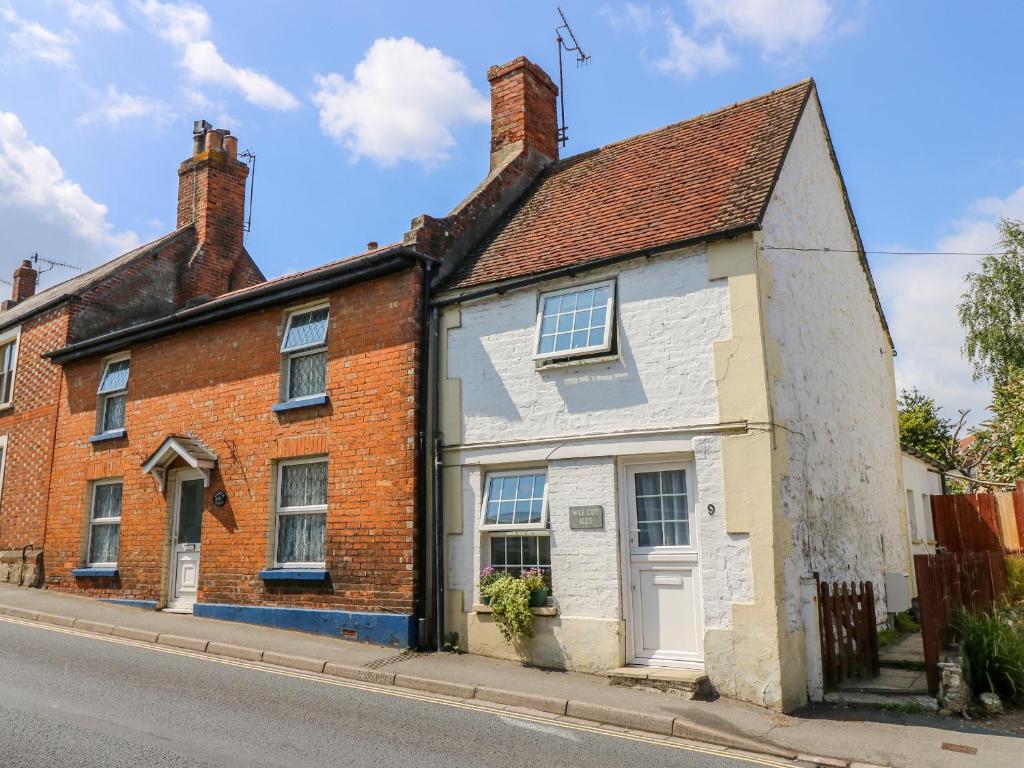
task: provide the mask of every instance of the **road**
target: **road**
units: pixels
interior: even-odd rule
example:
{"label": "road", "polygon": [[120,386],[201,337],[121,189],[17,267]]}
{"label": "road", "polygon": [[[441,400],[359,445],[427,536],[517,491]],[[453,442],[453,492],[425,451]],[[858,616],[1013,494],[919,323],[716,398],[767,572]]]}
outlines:
{"label": "road", "polygon": [[112,638],[104,639],[0,619],[0,766],[7,768],[226,767],[289,766],[435,766],[446,768],[490,766],[547,766],[745,768],[759,763],[673,747],[656,739],[639,740],[497,712],[488,712],[426,695],[408,697],[252,664],[221,661]]}

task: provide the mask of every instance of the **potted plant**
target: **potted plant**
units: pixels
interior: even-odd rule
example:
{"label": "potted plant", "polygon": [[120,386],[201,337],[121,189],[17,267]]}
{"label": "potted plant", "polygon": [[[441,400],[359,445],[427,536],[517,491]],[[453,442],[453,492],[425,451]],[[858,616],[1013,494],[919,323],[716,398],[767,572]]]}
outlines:
{"label": "potted plant", "polygon": [[481,570],[479,578],[480,589],[482,601],[484,605],[490,605],[491,598],[485,589],[499,579],[504,573],[495,568],[488,566]]}
{"label": "potted plant", "polygon": [[540,568],[534,568],[523,571],[521,575],[521,580],[523,581],[530,593],[529,606],[537,608],[546,606],[550,592],[550,588],[547,582],[546,572]]}
{"label": "potted plant", "polygon": [[506,573],[500,573],[495,580],[491,581],[485,589],[484,594],[489,600],[493,617],[506,641],[516,645],[521,638],[532,636],[533,616],[530,609],[530,591],[524,579],[511,576]]}

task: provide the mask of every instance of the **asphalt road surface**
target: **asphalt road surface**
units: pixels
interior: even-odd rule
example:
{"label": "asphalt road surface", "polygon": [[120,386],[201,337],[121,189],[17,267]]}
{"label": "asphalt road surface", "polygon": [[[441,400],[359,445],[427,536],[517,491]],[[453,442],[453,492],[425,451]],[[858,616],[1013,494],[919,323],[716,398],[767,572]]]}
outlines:
{"label": "asphalt road surface", "polygon": [[446,768],[493,766],[623,766],[709,768],[748,768],[756,763],[575,728],[427,700],[428,696],[411,698],[325,682],[312,676],[279,674],[257,665],[225,663],[109,639],[100,639],[0,620],[0,767],[9,768],[224,767],[289,766],[435,766]]}

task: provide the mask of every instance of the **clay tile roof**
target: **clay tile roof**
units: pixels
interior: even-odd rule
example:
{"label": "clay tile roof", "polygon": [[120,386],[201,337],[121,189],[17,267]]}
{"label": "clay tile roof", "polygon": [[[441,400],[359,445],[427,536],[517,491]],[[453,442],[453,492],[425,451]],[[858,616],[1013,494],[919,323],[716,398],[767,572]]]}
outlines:
{"label": "clay tile roof", "polygon": [[759,224],[802,109],[815,84],[807,80],[732,106],[559,161],[544,172],[532,188],[454,272],[445,287],[461,288],[526,276],[651,248],[700,239]]}

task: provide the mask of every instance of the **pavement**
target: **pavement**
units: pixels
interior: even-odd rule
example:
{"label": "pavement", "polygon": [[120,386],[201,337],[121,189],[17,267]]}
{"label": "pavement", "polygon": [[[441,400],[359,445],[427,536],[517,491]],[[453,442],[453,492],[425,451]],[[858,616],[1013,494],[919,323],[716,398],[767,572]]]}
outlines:
{"label": "pavement", "polygon": [[[935,718],[924,723],[875,722],[850,716],[850,711],[816,708],[811,715],[784,715],[722,697],[712,702],[686,700],[676,695],[609,686],[603,677],[538,669],[479,656],[410,652],[327,637],[126,607],[57,592],[0,585],[0,613],[14,620],[54,627],[73,625],[73,630],[185,650],[215,658],[298,670],[317,678],[331,678],[398,691],[414,691],[455,699],[469,706],[504,707],[571,724],[586,723],[723,748],[722,756],[769,755],[795,766],[817,765],[862,768],[866,765],[961,767],[1018,765],[1022,741],[1015,737],[961,730],[955,722]],[[7,654],[0,639],[0,653]]]}

